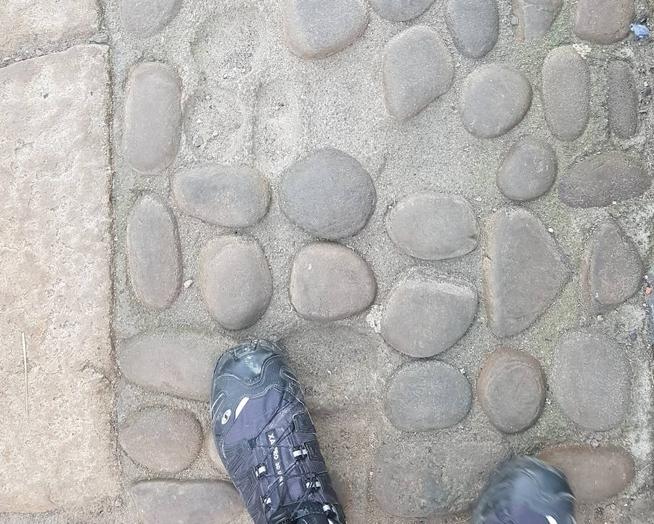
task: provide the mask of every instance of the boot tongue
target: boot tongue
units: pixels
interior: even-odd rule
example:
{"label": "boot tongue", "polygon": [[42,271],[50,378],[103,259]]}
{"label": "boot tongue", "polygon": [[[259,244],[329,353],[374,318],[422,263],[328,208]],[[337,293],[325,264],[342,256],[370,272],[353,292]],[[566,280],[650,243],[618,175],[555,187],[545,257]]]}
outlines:
{"label": "boot tongue", "polygon": [[301,503],[281,508],[279,512],[272,516],[272,523],[277,524],[277,522],[285,524],[338,524],[333,519],[331,522],[324,512],[320,503],[310,501],[306,501]]}

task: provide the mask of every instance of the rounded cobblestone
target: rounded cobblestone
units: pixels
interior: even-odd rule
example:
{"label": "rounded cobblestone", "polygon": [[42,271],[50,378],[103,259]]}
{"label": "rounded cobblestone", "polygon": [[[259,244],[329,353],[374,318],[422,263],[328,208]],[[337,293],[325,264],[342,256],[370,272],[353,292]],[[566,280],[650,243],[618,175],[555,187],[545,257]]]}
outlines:
{"label": "rounded cobblestone", "polygon": [[525,137],[514,144],[507,153],[498,172],[496,181],[499,189],[507,198],[518,201],[527,201],[535,199],[543,195],[549,191],[555,180],[557,172],[557,159],[555,151],[549,144],[531,137]]}
{"label": "rounded cobblestone", "polygon": [[209,241],[203,248],[200,254],[199,271],[199,286],[208,310],[220,325],[229,330],[240,330],[251,326],[257,322],[268,308],[272,295],[272,276],[264,253],[257,241],[252,239],[234,236],[225,236]]}
{"label": "rounded cobblestone", "polygon": [[182,210],[193,216],[210,223],[229,228],[241,228],[253,226],[266,215],[270,200],[270,189],[267,180],[256,170],[246,167],[229,167],[213,165],[207,165],[182,171],[176,174],[172,185],[176,201]]}
{"label": "rounded cobblestone", "polygon": [[583,134],[589,120],[590,108],[590,72],[585,60],[578,54],[572,46],[564,46],[551,50],[544,61],[542,72],[542,92],[545,116],[548,125],[553,135],[561,140],[568,141],[574,140]]}
{"label": "rounded cobblestone", "polygon": [[516,38],[519,42],[536,40],[546,36],[561,10],[562,0],[513,0],[513,12],[517,19]]}
{"label": "rounded cobblestone", "polygon": [[437,98],[449,91],[454,75],[454,64],[450,53],[436,32],[424,26],[413,26],[392,38],[386,46],[383,58],[383,78],[385,102],[390,115],[402,120],[407,119],[417,114]]}
{"label": "rounded cobblestone", "polygon": [[181,257],[176,222],[168,207],[155,196],[147,194],[141,197],[134,206],[128,218],[127,231],[127,259],[131,284],[138,299],[146,306],[157,309],[163,309],[171,305],[178,295],[180,289],[182,276]]}
{"label": "rounded cobblestone", "polygon": [[450,427],[460,422],[469,412],[472,401],[472,391],[469,383],[460,371],[445,363],[436,361],[414,362],[403,367],[390,379],[386,395],[385,406],[386,414],[393,425],[399,429],[412,432],[437,430]]}
{"label": "rounded cobblestone", "polygon": [[631,138],[637,133],[639,120],[639,98],[633,73],[629,64],[622,61],[612,61],[608,67],[608,111],[609,125],[613,134],[623,139]]}
{"label": "rounded cobblestone", "polygon": [[323,58],[342,50],[349,46],[358,37],[363,33],[368,23],[368,14],[366,6],[359,0],[333,0],[329,2],[322,0],[284,0],[283,6],[284,22],[284,29],[287,43],[292,52],[302,58],[309,59]]}
{"label": "rounded cobblestone", "polygon": [[392,21],[398,22],[407,21],[417,17],[429,9],[435,0],[403,0],[399,2],[396,0],[369,0],[372,6],[379,16]]}
{"label": "rounded cobblestone", "polygon": [[202,431],[199,423],[192,413],[179,409],[169,409],[161,407],[152,407],[136,413],[125,422],[119,430],[118,439],[122,448],[131,459],[153,472],[160,474],[170,474],[177,473],[189,467],[199,453],[202,443]]}
{"label": "rounded cobblestone", "polygon": [[499,15],[496,0],[448,0],[446,11],[446,21],[453,38],[456,47],[463,55],[473,58],[481,58],[494,48],[499,36]]}
{"label": "rounded cobblestone", "polygon": [[504,134],[520,123],[531,105],[532,89],[526,77],[520,72],[508,66],[501,64],[487,64],[479,67],[466,78],[462,91],[461,102],[461,114],[464,127],[472,134],[481,138],[494,138]]}
{"label": "rounded cobblestone", "polygon": [[629,27],[635,16],[634,4],[633,0],[578,0],[574,23],[574,32],[580,39],[599,44],[610,44],[625,39],[629,33]]}
{"label": "rounded cobblestone", "polygon": [[486,358],[477,382],[477,391],[481,406],[493,425],[502,432],[512,434],[526,430],[534,424],[540,415],[545,401],[545,379],[539,363],[535,358],[526,353],[510,349],[501,349],[495,351]]}
{"label": "rounded cobblestone", "polygon": [[279,189],[280,206],[285,215],[294,223],[317,237],[332,240],[351,236],[359,232],[365,226],[373,212],[376,200],[375,187],[370,176],[356,159],[339,150],[329,148],[318,150],[289,167],[284,173]]}
{"label": "rounded cobblestone", "polygon": [[393,289],[386,305],[381,324],[381,334],[387,343],[400,352],[413,357],[428,358],[443,352],[459,341],[467,331],[474,319],[477,309],[478,299],[476,290],[467,284],[451,280],[433,280],[414,278],[407,278]]}
{"label": "rounded cobblestone", "polygon": [[606,431],[620,425],[623,421],[629,408],[631,376],[629,365],[621,348],[613,341],[598,334],[582,333],[572,333],[563,337],[557,345],[552,372],[552,387],[555,398],[564,413],[574,422],[586,429],[598,431]]}
{"label": "rounded cobblestone", "polygon": [[127,32],[137,37],[149,37],[161,31],[176,15],[181,5],[181,0],[122,0],[121,5],[121,18],[123,25]]}
{"label": "rounded cobblestone", "polygon": [[367,262],[349,248],[338,244],[328,243],[314,243],[303,248],[296,256],[291,270],[290,283],[290,300],[298,314],[306,318],[316,320],[339,320],[360,313],[371,305],[375,298],[377,288],[375,278]]}
{"label": "rounded cobblestone", "polygon": [[134,67],[130,75],[126,93],[124,126],[123,131],[123,150],[126,161],[136,172],[144,174],[158,174],[171,165],[177,155],[181,133],[181,81],[172,67],[158,62],[145,62]]}

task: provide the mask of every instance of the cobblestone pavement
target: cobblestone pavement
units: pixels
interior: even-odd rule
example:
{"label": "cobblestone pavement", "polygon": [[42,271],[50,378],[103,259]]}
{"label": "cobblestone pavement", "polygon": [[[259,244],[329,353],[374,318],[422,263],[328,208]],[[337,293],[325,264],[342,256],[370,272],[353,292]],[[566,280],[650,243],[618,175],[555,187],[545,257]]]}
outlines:
{"label": "cobblestone pavement", "polygon": [[101,0],[98,6],[91,0],[4,1],[0,8],[0,257],[3,269],[0,375],[7,388],[0,407],[10,418],[0,423],[0,523],[248,523],[248,518],[218,459],[208,429],[208,384],[216,357],[243,337],[280,339],[304,385],[324,451],[351,523],[468,523],[467,512],[493,467],[513,453],[536,454],[567,472],[579,500],[579,523],[652,523],[652,339],[647,323],[651,302],[653,200],[652,93],[654,58],[652,43],[634,41],[628,25],[654,7],[629,0],[328,0]]}

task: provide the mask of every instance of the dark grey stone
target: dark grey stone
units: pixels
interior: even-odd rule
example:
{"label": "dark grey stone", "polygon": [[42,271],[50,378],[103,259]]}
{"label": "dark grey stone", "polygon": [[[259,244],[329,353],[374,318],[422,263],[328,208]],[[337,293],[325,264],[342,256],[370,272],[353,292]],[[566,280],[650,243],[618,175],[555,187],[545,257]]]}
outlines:
{"label": "dark grey stone", "polygon": [[532,94],[531,86],[525,76],[520,72],[508,66],[501,64],[489,64],[478,67],[466,79],[463,87],[461,99],[461,114],[464,127],[472,134],[481,138],[492,138],[505,134],[519,123],[528,111],[531,104]]}
{"label": "dark grey stone", "polygon": [[159,62],[147,62],[136,65],[130,73],[125,100],[125,116],[122,141],[125,159],[131,168],[142,174],[159,174],[171,165],[177,154],[181,131],[181,81],[172,67]]}
{"label": "dark grey stone", "polygon": [[170,474],[177,473],[189,467],[198,455],[202,445],[202,429],[194,415],[188,411],[180,409],[170,409],[162,407],[152,407],[136,413],[129,417],[119,429],[118,438],[120,445],[131,459],[153,472],[160,474]]}
{"label": "dark grey stone", "polygon": [[414,26],[393,37],[386,46],[383,58],[383,78],[385,101],[389,113],[399,119],[407,119],[417,114],[429,104],[449,90],[454,76],[454,66],[450,52],[435,31],[424,26]]}
{"label": "dark grey stone", "polygon": [[127,32],[137,37],[149,37],[161,31],[176,15],[181,5],[181,0],[122,0],[121,5],[121,18],[123,26]]}
{"label": "dark grey stone", "polygon": [[434,0],[370,0],[373,9],[382,17],[395,22],[407,21],[417,17],[427,10],[433,4]]}
{"label": "dark grey stone", "polygon": [[247,167],[233,167],[213,165],[207,165],[181,171],[175,175],[172,186],[176,201],[182,210],[191,215],[213,224],[231,228],[240,228],[253,226],[261,220],[267,212],[270,200],[270,192],[269,185],[265,177],[255,170]]}
{"label": "dark grey stone", "polygon": [[459,423],[469,412],[472,400],[472,391],[469,383],[462,373],[450,365],[437,361],[413,362],[403,367],[390,379],[386,395],[385,409],[390,422],[399,429],[406,431],[428,431],[447,428]]}
{"label": "dark grey stone", "polygon": [[127,231],[127,256],[130,280],[135,293],[139,300],[148,307],[159,309],[167,308],[178,296],[182,276],[181,257],[176,222],[168,207],[153,195],[147,194],[141,197],[134,206],[128,218]]}
{"label": "dark grey stone", "polygon": [[369,175],[357,160],[342,151],[328,148],[318,150],[289,167],[284,174],[279,187],[280,206],[288,218],[297,225],[317,237],[333,240],[354,235],[365,226],[374,209],[376,198],[375,186]]}
{"label": "dark grey stone", "polygon": [[513,0],[513,12],[517,18],[518,22],[516,30],[516,39],[519,41],[529,41],[542,38],[547,34],[558,15],[562,5],[562,0]]}
{"label": "dark grey stone", "polygon": [[566,176],[561,178],[559,185],[559,197],[567,206],[583,208],[608,206],[614,201],[622,201],[642,195],[650,188],[652,179],[639,161],[617,151],[610,151],[581,159],[572,166]]}
{"label": "dark grey stone", "polygon": [[486,305],[490,326],[495,335],[502,337],[509,337],[515,335],[528,328],[553,302],[567,280],[570,273],[563,260],[562,255],[554,240],[539,220],[524,209],[502,209],[495,213],[490,220],[485,255],[483,259],[484,281],[486,293]]}
{"label": "dark grey stone", "polygon": [[609,125],[612,132],[620,138],[625,139],[633,137],[636,133],[638,128],[639,112],[639,99],[633,74],[629,64],[622,61],[612,61],[608,67],[608,109]]}
{"label": "dark grey stone", "polygon": [[207,308],[220,325],[227,329],[234,330],[246,329],[258,321],[268,308],[272,295],[272,276],[264,253],[257,241],[249,238],[233,236],[224,236],[210,241],[201,249],[199,265],[199,286]]}
{"label": "dark grey stone", "polygon": [[531,137],[525,137],[514,144],[507,153],[498,172],[496,181],[499,189],[507,198],[518,201],[525,201],[532,200],[541,196],[548,192],[555,180],[557,172],[557,156],[551,145]]}
{"label": "dark grey stone", "polygon": [[586,429],[597,431],[607,431],[621,424],[629,410],[631,377],[631,372],[623,350],[613,341],[599,334],[583,333],[579,332],[566,335],[559,341],[555,353],[551,379],[554,396],[562,410],[571,420]]}
{"label": "dark grey stone", "polygon": [[551,50],[545,59],[542,71],[542,90],[545,118],[552,133],[561,140],[570,141],[580,137],[586,128],[589,119],[590,105],[590,72],[585,60],[578,54],[572,46],[563,46]]}
{"label": "dark grey stone", "polygon": [[480,58],[487,54],[496,44],[499,33],[499,15],[496,0],[448,0],[446,11],[446,22],[458,50],[463,54],[472,58]]}
{"label": "dark grey stone", "polygon": [[467,284],[450,280],[433,280],[410,278],[402,282],[393,289],[386,305],[381,324],[381,334],[388,344],[397,350],[410,356],[421,358],[431,357],[443,352],[455,344],[466,332],[474,320],[477,309],[478,299],[476,290]]}
{"label": "dark grey stone", "polygon": [[580,39],[599,44],[611,44],[624,39],[629,33],[630,23],[635,19],[634,0],[578,0],[574,24],[574,32]]}
{"label": "dark grey stone", "polygon": [[375,298],[377,288],[375,278],[368,264],[352,250],[342,245],[330,243],[314,243],[303,248],[296,256],[292,267],[290,281],[290,299],[297,312],[305,318],[317,320],[338,320],[357,314],[370,306]]}

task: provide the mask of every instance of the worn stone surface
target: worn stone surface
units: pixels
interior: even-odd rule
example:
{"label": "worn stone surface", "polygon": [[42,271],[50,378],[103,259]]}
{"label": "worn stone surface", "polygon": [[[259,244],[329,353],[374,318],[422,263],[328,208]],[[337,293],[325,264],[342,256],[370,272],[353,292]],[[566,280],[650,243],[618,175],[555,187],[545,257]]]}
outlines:
{"label": "worn stone surface", "polygon": [[571,45],[556,48],[549,52],[544,62],[542,70],[542,93],[545,116],[548,125],[553,135],[562,140],[569,141],[574,140],[582,135],[586,128],[590,113],[590,73],[587,63]]}
{"label": "worn stone surface", "polygon": [[366,224],[374,209],[376,198],[375,187],[370,176],[357,160],[346,153],[332,148],[318,150],[289,167],[284,173],[279,189],[280,206],[290,220],[310,233],[318,237],[331,240],[352,236],[360,231]]}
{"label": "worn stone surface", "polygon": [[549,191],[555,180],[557,172],[557,158],[554,149],[547,143],[532,137],[525,137],[514,144],[507,153],[498,171],[496,180],[498,188],[507,198],[518,201],[526,201],[536,199]]}
{"label": "worn stone surface", "polygon": [[[0,308],[2,312],[0,324],[0,378],[2,382],[0,440],[2,463],[0,470],[0,512],[49,512],[69,506],[83,507],[118,494],[118,472],[111,427],[113,390],[107,378],[112,370],[110,330],[111,294],[111,223],[109,205],[109,132],[105,119],[110,103],[108,51],[101,46],[82,46],[0,68],[0,226]],[[76,9],[83,9],[84,2],[72,7],[66,2],[60,4],[56,17],[70,15],[74,26]],[[16,11],[16,2],[2,3],[0,20]]]}
{"label": "worn stone surface", "polygon": [[375,277],[366,261],[349,248],[334,243],[314,243],[303,248],[295,257],[291,272],[289,290],[291,302],[298,313],[303,317],[316,320],[339,320],[361,312],[371,305],[374,300],[377,288]]}
{"label": "worn stone surface", "polygon": [[625,450],[615,446],[607,446],[596,448],[590,446],[570,444],[546,449],[539,453],[538,458],[562,470],[565,474],[577,501],[582,504],[597,503],[613,497],[625,490],[634,479],[635,467],[633,457]]}
{"label": "worn stone surface", "polygon": [[127,233],[127,255],[131,285],[136,295],[141,302],[150,308],[161,309],[168,307],[176,299],[181,285],[182,271],[177,227],[175,219],[168,207],[157,197],[146,193],[135,204],[128,218]]}
{"label": "worn stone surface", "polygon": [[181,481],[171,480],[140,481],[131,487],[130,493],[135,506],[137,519],[144,524],[177,524],[181,522],[192,522],[196,524],[232,524],[242,511],[242,503],[237,491],[230,483],[220,481],[200,480]]}
{"label": "worn stone surface", "polygon": [[631,371],[623,351],[614,341],[599,334],[577,332],[563,336],[556,348],[551,380],[553,393],[557,402],[565,414],[572,420],[584,428],[599,431],[605,431],[613,428],[622,423],[629,408],[631,376]]}
{"label": "worn stone surface", "polygon": [[498,337],[509,337],[515,335],[528,328],[552,303],[568,279],[570,272],[556,243],[539,220],[527,211],[522,209],[502,209],[495,213],[490,220],[483,267],[486,304],[491,329]]}
{"label": "worn stone surface", "polygon": [[399,283],[390,294],[381,322],[381,333],[386,342],[398,351],[413,357],[426,358],[442,353],[456,343],[467,331],[475,317],[478,301],[476,290],[467,284],[452,280],[436,280],[416,278],[409,278]]}
{"label": "worn stone surface", "polygon": [[478,227],[473,209],[465,199],[459,196],[427,192],[411,194],[399,201],[387,216],[386,225],[389,236],[401,250],[414,257],[427,260],[441,260],[465,255],[476,248],[478,241]]}
{"label": "worn stone surface", "polygon": [[436,32],[425,26],[413,26],[392,38],[385,47],[383,58],[383,82],[386,107],[390,114],[399,119],[407,119],[417,114],[429,104],[449,90],[454,76],[454,64],[450,53]]}
{"label": "worn stone surface", "polygon": [[517,18],[516,39],[519,41],[529,41],[542,38],[547,34],[558,15],[562,5],[562,0],[513,0],[513,13]]}
{"label": "worn stone surface", "polygon": [[236,167],[213,165],[205,165],[184,170],[175,175],[172,186],[176,201],[184,212],[213,224],[231,228],[241,228],[253,226],[261,220],[267,212],[270,200],[270,189],[267,179],[257,171],[248,167]]}
{"label": "worn stone surface", "polygon": [[455,425],[465,417],[470,409],[472,401],[472,392],[469,382],[459,370],[447,364],[436,361],[414,362],[403,367],[390,379],[386,395],[385,409],[389,420],[399,429],[406,431],[428,431],[442,429]]}
{"label": "worn stone surface", "polygon": [[368,14],[366,6],[359,0],[335,0],[327,3],[322,0],[284,0],[282,8],[284,16],[284,29],[287,43],[292,52],[305,59],[312,59],[323,58],[344,49],[363,33],[368,23]]}
{"label": "worn stone surface", "polygon": [[472,134],[481,138],[493,138],[505,134],[521,121],[531,105],[532,93],[531,85],[522,73],[504,64],[487,64],[477,68],[466,78],[461,94],[460,109],[463,125]]}
{"label": "worn stone surface", "polygon": [[651,187],[652,180],[651,175],[645,170],[639,160],[618,151],[609,151],[582,158],[572,165],[565,176],[561,178],[559,185],[559,198],[570,207],[585,208],[609,206],[613,201],[617,202],[640,196]]}
{"label": "worn stone surface", "polygon": [[132,68],[126,91],[124,124],[123,129],[123,152],[127,164],[138,173],[147,174],[159,174],[171,165],[177,155],[181,132],[181,81],[172,66],[157,62],[142,62]]}
{"label": "worn stone surface", "polygon": [[201,250],[199,264],[199,285],[205,304],[216,321],[226,329],[237,330],[246,328],[257,322],[268,308],[272,295],[272,278],[269,266],[263,251],[257,241],[246,237],[224,236],[209,241]]}
{"label": "worn stone surface", "polygon": [[202,442],[202,431],[199,423],[192,413],[181,409],[173,410],[161,407],[152,407],[134,414],[125,421],[118,431],[118,439],[121,447],[131,459],[154,473],[163,474],[170,474],[177,473],[189,467],[200,451]]}
{"label": "worn stone surface", "polygon": [[599,44],[611,44],[624,39],[629,33],[629,25],[635,19],[634,0],[578,0],[574,22],[574,32],[580,39]]}
{"label": "worn stone surface", "polygon": [[499,33],[499,15],[496,0],[448,0],[446,10],[446,17],[447,25],[452,35],[455,44],[460,53],[472,58],[480,58],[486,55],[496,44]]}
{"label": "worn stone surface", "polygon": [[626,61],[612,61],[608,67],[608,116],[610,128],[613,134],[623,139],[632,138],[638,130],[639,116],[639,97],[631,67]]}
{"label": "worn stone surface", "polygon": [[121,5],[121,20],[126,31],[138,37],[148,37],[160,32],[175,17],[181,6],[182,0],[122,0]]}
{"label": "worn stone surface", "polygon": [[545,378],[539,363],[535,358],[524,352],[504,348],[495,351],[486,358],[477,381],[477,392],[481,406],[491,422],[496,428],[505,433],[516,433],[526,430],[534,424],[540,415],[545,401]]}
{"label": "worn stone surface", "polygon": [[370,0],[370,3],[374,10],[382,17],[395,22],[407,21],[417,17],[429,9],[435,0]]}

